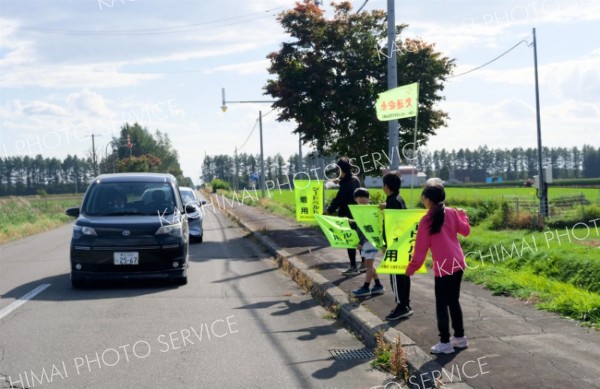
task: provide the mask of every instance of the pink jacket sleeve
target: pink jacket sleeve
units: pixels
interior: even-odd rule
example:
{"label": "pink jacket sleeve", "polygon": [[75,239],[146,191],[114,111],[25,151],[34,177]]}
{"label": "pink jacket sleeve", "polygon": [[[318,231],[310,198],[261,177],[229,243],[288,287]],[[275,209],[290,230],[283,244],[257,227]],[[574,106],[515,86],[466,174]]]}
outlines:
{"label": "pink jacket sleeve", "polygon": [[462,235],[466,237],[470,234],[470,223],[467,215],[464,211],[460,210],[456,210],[456,213],[458,217],[458,225],[457,232]]}
{"label": "pink jacket sleeve", "polygon": [[427,214],[421,220],[418,227],[414,251],[414,254],[406,270],[406,275],[411,276],[421,267],[426,257],[429,250],[431,235],[430,237],[429,227],[430,229],[429,223],[423,221],[427,218]]}

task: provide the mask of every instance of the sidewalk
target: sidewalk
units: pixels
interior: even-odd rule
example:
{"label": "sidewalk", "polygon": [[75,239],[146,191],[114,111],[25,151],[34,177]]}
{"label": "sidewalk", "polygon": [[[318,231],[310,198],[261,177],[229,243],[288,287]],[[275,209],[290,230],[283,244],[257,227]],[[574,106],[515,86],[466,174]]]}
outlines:
{"label": "sidewalk", "polygon": [[510,297],[494,296],[489,291],[468,282],[462,284],[461,302],[469,347],[450,355],[436,356],[428,353],[430,347],[439,340],[436,328],[435,308],[432,273],[414,276],[412,280],[411,303],[414,314],[407,319],[387,322],[383,319],[394,306],[388,275],[381,276],[386,291],[384,295],[358,300],[351,298],[351,291],[363,285],[364,275],[349,277],[342,276],[340,272],[348,266],[346,250],[332,249],[319,231],[301,226],[293,220],[271,214],[262,209],[236,204],[223,210],[246,228],[275,255],[299,270],[292,271],[310,277],[320,285],[320,294],[342,307],[341,317],[361,336],[367,345],[373,346],[373,334],[380,329],[388,330],[385,339],[394,339],[399,330],[403,346],[409,357],[409,365],[413,371],[410,382],[421,387],[432,387],[433,378],[441,378],[446,388],[600,388],[600,333],[595,330],[581,327],[575,322],[561,318],[555,314],[538,310],[525,302]]}

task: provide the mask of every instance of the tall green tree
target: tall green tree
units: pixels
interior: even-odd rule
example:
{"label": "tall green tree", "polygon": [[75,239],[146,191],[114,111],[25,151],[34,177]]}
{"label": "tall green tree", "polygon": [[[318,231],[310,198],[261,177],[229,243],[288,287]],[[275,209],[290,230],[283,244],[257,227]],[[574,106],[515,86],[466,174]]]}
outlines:
{"label": "tall green tree", "polygon": [[[272,105],[280,109],[278,121],[295,121],[298,125],[294,132],[300,134],[302,141],[316,147],[320,154],[357,156],[388,149],[387,123],[376,119],[375,102],[378,94],[387,90],[387,50],[378,44],[386,38],[386,13],[379,10],[355,14],[349,1],[334,4],[334,19],[327,20],[321,10],[309,0],[305,0],[293,9],[280,14],[278,20],[293,40],[283,43],[281,49],[268,55],[270,62],[269,73],[276,77],[267,81],[265,91],[277,101]],[[443,98],[440,93],[444,88],[443,84],[454,65],[454,61],[435,51],[434,45],[418,40],[402,38],[402,32],[408,25],[397,25],[396,30],[398,38],[396,44],[399,85],[420,81],[418,139],[426,140],[439,128],[446,125],[448,115],[434,106]],[[400,120],[399,136],[401,144],[411,142],[414,118]]]}

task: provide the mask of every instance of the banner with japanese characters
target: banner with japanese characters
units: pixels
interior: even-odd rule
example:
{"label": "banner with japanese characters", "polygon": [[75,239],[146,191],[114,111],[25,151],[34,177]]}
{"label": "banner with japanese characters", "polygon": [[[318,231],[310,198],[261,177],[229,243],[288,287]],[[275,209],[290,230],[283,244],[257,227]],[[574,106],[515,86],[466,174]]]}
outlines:
{"label": "banner with japanese characters", "polygon": [[307,222],[315,220],[315,215],[320,215],[323,213],[324,205],[324,190],[323,181],[317,180],[294,180],[295,210],[296,208],[296,220],[300,222]]}
{"label": "banner with japanese characters", "polygon": [[[408,265],[411,260],[414,253],[414,248],[416,240],[416,236],[420,219],[426,214],[426,210],[386,210],[384,212],[385,233],[386,237],[387,247],[384,257],[376,270],[377,274],[404,274]],[[425,264],[415,273],[427,273]]]}
{"label": "banner with japanese characters", "polygon": [[379,250],[383,247],[383,237],[382,233],[383,221],[383,212],[380,210],[378,205],[355,205],[353,204],[349,206],[353,219],[366,238],[373,246]]}
{"label": "banner with japanese characters", "polygon": [[379,94],[376,104],[376,112],[378,120],[383,121],[387,121],[417,116],[418,112],[418,104],[419,86],[417,82],[410,84],[398,87]]}
{"label": "banner with japanese characters", "polygon": [[331,246],[335,248],[356,248],[359,243],[359,238],[357,232],[351,228],[347,218],[333,216],[319,215],[315,215],[315,218],[328,240]]}

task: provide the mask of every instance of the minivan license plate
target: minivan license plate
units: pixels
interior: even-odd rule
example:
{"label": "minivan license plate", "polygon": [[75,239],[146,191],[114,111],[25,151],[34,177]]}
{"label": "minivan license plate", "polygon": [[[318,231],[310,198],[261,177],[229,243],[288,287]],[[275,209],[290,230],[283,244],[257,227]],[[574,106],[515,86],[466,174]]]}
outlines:
{"label": "minivan license plate", "polygon": [[137,252],[115,252],[114,255],[114,265],[138,265],[139,263],[139,253]]}

